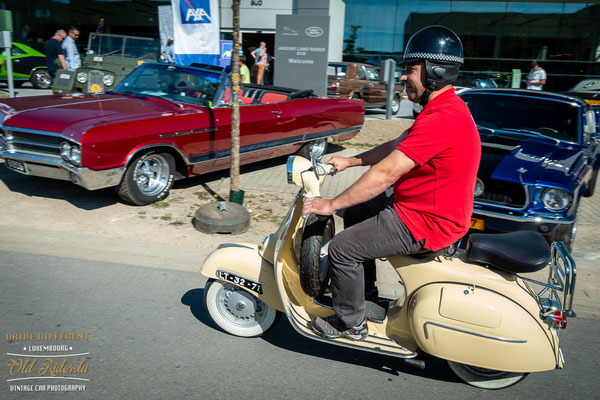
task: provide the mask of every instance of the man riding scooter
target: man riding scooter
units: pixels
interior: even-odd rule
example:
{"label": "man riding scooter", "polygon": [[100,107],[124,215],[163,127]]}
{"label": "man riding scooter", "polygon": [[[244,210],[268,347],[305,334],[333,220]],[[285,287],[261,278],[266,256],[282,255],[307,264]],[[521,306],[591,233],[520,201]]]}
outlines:
{"label": "man riding scooter", "polygon": [[[303,207],[303,214],[332,215],[335,211],[344,209],[345,229],[333,237],[329,245],[329,264],[334,315],[326,318],[314,317],[311,326],[320,335],[329,338],[344,337],[355,340],[365,339],[368,333],[365,311],[365,278],[368,286],[374,287],[375,275],[375,259],[401,254],[411,254],[442,249],[454,243],[467,232],[472,212],[474,187],[480,160],[481,146],[478,131],[466,105],[455,93],[453,87],[463,60],[463,49],[459,37],[450,29],[440,26],[429,26],[411,36],[402,59],[406,67],[400,81],[405,83],[408,100],[425,106],[412,127],[393,140],[353,157],[334,157],[327,161],[341,171],[352,166],[367,165],[372,166],[359,180],[334,199],[306,198]],[[393,195],[386,195],[386,189],[393,185]]]}

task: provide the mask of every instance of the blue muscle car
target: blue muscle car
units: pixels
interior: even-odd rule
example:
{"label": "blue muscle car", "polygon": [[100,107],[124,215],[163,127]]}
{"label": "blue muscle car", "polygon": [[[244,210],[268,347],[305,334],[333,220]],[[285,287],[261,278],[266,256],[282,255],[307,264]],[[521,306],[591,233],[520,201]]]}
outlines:
{"label": "blue muscle car", "polygon": [[545,236],[549,242],[561,240],[570,248],[577,229],[577,210],[582,196],[592,196],[597,178],[600,158],[600,145],[594,113],[589,104],[576,97],[547,92],[515,89],[482,89],[465,92],[460,95],[469,107],[480,132],[482,144],[482,157],[475,192],[474,212],[471,224],[471,229],[501,232],[520,230],[536,230]]}

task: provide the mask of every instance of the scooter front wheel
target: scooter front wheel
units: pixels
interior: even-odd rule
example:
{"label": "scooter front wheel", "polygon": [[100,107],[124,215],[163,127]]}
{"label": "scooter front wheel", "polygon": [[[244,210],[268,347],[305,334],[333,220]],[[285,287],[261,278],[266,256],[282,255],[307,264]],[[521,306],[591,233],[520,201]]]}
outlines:
{"label": "scooter front wheel", "polygon": [[254,337],[263,335],[275,326],[281,317],[281,313],[263,302],[259,299],[247,291],[230,283],[213,279],[209,279],[204,290],[204,301],[209,315],[214,322],[222,329],[230,334],[242,337]]}
{"label": "scooter front wheel", "polygon": [[450,361],[447,361],[451,370],[462,380],[468,384],[479,388],[488,389],[502,389],[518,383],[528,375],[528,373],[520,373],[499,371],[476,367]]}

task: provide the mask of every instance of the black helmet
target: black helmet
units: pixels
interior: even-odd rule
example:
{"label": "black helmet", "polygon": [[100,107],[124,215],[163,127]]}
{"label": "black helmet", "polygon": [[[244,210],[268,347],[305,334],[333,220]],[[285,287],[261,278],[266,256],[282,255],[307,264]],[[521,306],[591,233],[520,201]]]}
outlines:
{"label": "black helmet", "polygon": [[426,91],[422,98],[422,104],[426,103],[430,93],[456,81],[460,65],[464,63],[463,54],[463,48],[459,37],[451,30],[442,26],[435,25],[421,29],[410,38],[406,46],[402,63],[408,63],[414,61],[421,60],[425,60],[427,82],[426,87]]}

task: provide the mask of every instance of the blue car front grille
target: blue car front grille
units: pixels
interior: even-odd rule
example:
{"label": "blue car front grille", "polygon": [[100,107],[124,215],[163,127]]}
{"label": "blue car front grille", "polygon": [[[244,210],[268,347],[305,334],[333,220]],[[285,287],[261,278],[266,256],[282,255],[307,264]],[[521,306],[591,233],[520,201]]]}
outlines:
{"label": "blue car front grille", "polygon": [[477,201],[475,202],[517,209],[524,209],[527,205],[528,198],[525,186],[521,184],[497,180],[489,178],[485,179],[480,177],[484,183],[484,192],[474,200]]}

